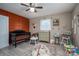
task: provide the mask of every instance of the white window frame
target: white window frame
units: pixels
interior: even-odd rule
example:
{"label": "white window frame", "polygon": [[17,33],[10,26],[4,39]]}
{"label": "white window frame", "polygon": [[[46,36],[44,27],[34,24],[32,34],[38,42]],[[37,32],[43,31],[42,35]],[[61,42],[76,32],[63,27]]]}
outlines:
{"label": "white window frame", "polygon": [[[40,20],[40,32],[41,31],[50,31],[51,30],[51,19],[44,19]],[[45,29],[41,28],[42,25],[41,24],[42,21],[46,21],[44,20],[49,20],[50,21],[50,25],[49,28],[50,26],[49,30],[48,28]]]}

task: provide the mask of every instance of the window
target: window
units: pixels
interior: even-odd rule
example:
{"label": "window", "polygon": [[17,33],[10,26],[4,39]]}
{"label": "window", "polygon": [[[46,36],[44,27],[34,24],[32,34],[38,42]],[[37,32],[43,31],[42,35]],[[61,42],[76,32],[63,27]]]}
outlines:
{"label": "window", "polygon": [[40,23],[40,30],[48,31],[51,30],[51,20],[49,19],[45,19],[47,20],[41,20]]}

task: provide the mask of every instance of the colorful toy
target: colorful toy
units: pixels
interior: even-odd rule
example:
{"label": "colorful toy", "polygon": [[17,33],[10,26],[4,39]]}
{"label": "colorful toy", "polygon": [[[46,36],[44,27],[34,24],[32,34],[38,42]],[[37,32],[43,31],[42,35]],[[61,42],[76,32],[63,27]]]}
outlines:
{"label": "colorful toy", "polygon": [[71,56],[79,56],[79,48],[72,45],[67,45],[65,44],[64,46],[68,55]]}
{"label": "colorful toy", "polygon": [[72,53],[68,54],[71,56],[78,56],[79,54],[79,49],[76,47],[72,49]]}
{"label": "colorful toy", "polygon": [[72,48],[73,52],[77,53],[75,52],[79,49],[77,48],[73,48],[73,50]]}

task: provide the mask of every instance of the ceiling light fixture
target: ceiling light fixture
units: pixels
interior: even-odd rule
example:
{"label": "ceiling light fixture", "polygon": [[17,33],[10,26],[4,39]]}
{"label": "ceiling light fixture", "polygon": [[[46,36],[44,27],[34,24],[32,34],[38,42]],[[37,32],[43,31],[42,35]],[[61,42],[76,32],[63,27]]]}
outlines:
{"label": "ceiling light fixture", "polygon": [[31,7],[30,10],[30,12],[34,12],[35,10],[36,9]]}

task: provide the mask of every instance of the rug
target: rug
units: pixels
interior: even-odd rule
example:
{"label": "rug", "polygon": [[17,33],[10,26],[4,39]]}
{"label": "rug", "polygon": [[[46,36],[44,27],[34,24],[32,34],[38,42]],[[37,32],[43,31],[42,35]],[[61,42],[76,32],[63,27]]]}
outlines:
{"label": "rug", "polygon": [[36,44],[33,51],[32,52],[32,56],[50,56],[51,55],[49,50],[47,46],[43,44],[38,43],[40,44]]}

